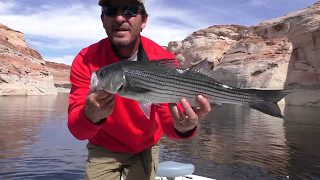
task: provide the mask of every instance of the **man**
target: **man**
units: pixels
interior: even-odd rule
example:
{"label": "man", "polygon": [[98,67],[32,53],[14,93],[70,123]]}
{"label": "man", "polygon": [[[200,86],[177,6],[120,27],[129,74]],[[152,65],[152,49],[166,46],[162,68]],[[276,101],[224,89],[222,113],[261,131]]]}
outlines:
{"label": "man", "polygon": [[158,142],[164,132],[169,137],[175,139],[182,139],[192,137],[196,132],[198,119],[206,115],[211,109],[207,100],[202,95],[197,97],[201,107],[197,109],[193,110],[186,99],[181,99],[181,105],[171,104],[161,104],[161,106],[152,105],[150,119],[147,119],[136,101],[128,99],[103,91],[92,92],[89,88],[91,73],[102,67],[115,62],[124,60],[139,61],[145,61],[163,59],[176,59],[173,55],[152,41],[140,35],[140,32],[146,27],[148,16],[145,9],[144,0],[100,0],[99,4],[102,8],[101,20],[108,37],[82,50],[76,57],[72,65],[70,79],[72,86],[69,98],[69,109],[68,126],[72,134],[77,138],[81,140],[89,140],[87,147],[89,152],[86,167],[85,179],[119,180],[121,175],[124,179],[135,180],[155,179],[158,164],[159,148]]}

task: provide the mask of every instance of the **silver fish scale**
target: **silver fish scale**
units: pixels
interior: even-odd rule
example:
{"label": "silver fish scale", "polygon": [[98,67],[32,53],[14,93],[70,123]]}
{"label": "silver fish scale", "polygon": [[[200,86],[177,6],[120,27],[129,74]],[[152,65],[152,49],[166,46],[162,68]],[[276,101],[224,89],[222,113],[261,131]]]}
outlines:
{"label": "silver fish scale", "polygon": [[208,98],[209,102],[228,102],[241,104],[250,103],[252,99],[254,99],[255,95],[244,90],[225,86],[211,78],[198,73],[176,68],[149,63],[148,65],[144,64],[143,67],[134,64],[126,67],[123,67],[125,76],[128,83],[132,86],[144,89],[151,90],[146,93],[136,94],[131,93],[131,95],[142,96],[138,99],[147,99],[152,102],[156,103],[167,102],[179,102],[182,96],[194,102],[196,95],[201,94]]}

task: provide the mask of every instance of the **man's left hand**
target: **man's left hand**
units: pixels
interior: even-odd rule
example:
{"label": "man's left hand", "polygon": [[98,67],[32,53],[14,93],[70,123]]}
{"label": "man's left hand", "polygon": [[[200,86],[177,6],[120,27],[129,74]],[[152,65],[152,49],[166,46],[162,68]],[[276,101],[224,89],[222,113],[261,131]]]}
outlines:
{"label": "man's left hand", "polygon": [[175,103],[171,103],[169,104],[169,108],[171,115],[171,116],[174,121],[174,125],[175,129],[181,133],[185,133],[193,129],[197,126],[199,119],[203,119],[211,110],[211,107],[209,103],[206,98],[201,95],[197,95],[197,101],[199,102],[200,106],[200,108],[192,108],[187,99],[183,98],[181,100],[181,104],[184,110],[184,113],[181,113],[181,112]]}

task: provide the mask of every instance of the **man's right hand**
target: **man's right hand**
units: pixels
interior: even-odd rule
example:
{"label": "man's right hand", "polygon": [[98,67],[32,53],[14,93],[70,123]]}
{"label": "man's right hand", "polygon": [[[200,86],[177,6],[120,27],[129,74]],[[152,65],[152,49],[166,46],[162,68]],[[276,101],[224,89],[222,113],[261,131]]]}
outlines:
{"label": "man's right hand", "polygon": [[98,123],[102,119],[106,118],[112,114],[115,102],[115,97],[114,95],[102,90],[101,90],[94,92],[90,91],[86,98],[86,103],[84,109],[84,113],[89,120],[93,123]]}

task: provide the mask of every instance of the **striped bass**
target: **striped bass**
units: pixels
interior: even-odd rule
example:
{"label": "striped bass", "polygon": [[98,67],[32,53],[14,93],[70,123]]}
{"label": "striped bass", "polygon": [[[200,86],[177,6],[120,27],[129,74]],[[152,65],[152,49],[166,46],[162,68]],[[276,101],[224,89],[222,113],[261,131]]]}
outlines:
{"label": "striped bass", "polygon": [[186,98],[192,107],[200,106],[196,99],[197,95],[203,95],[212,104],[219,104],[223,103],[238,104],[250,107],[257,110],[272,116],[283,118],[277,102],[290,92],[286,90],[268,90],[246,89],[241,89],[225,85],[215,80],[212,76],[212,70],[209,68],[207,59],[187,69],[177,68],[174,60],[166,59],[165,60],[149,61],[125,61],[117,62],[101,68],[99,70],[92,73],[90,89],[93,91],[104,90],[112,94],[117,94],[120,96],[138,101],[141,109],[149,119],[151,104],[168,103],[179,103],[182,98]]}

